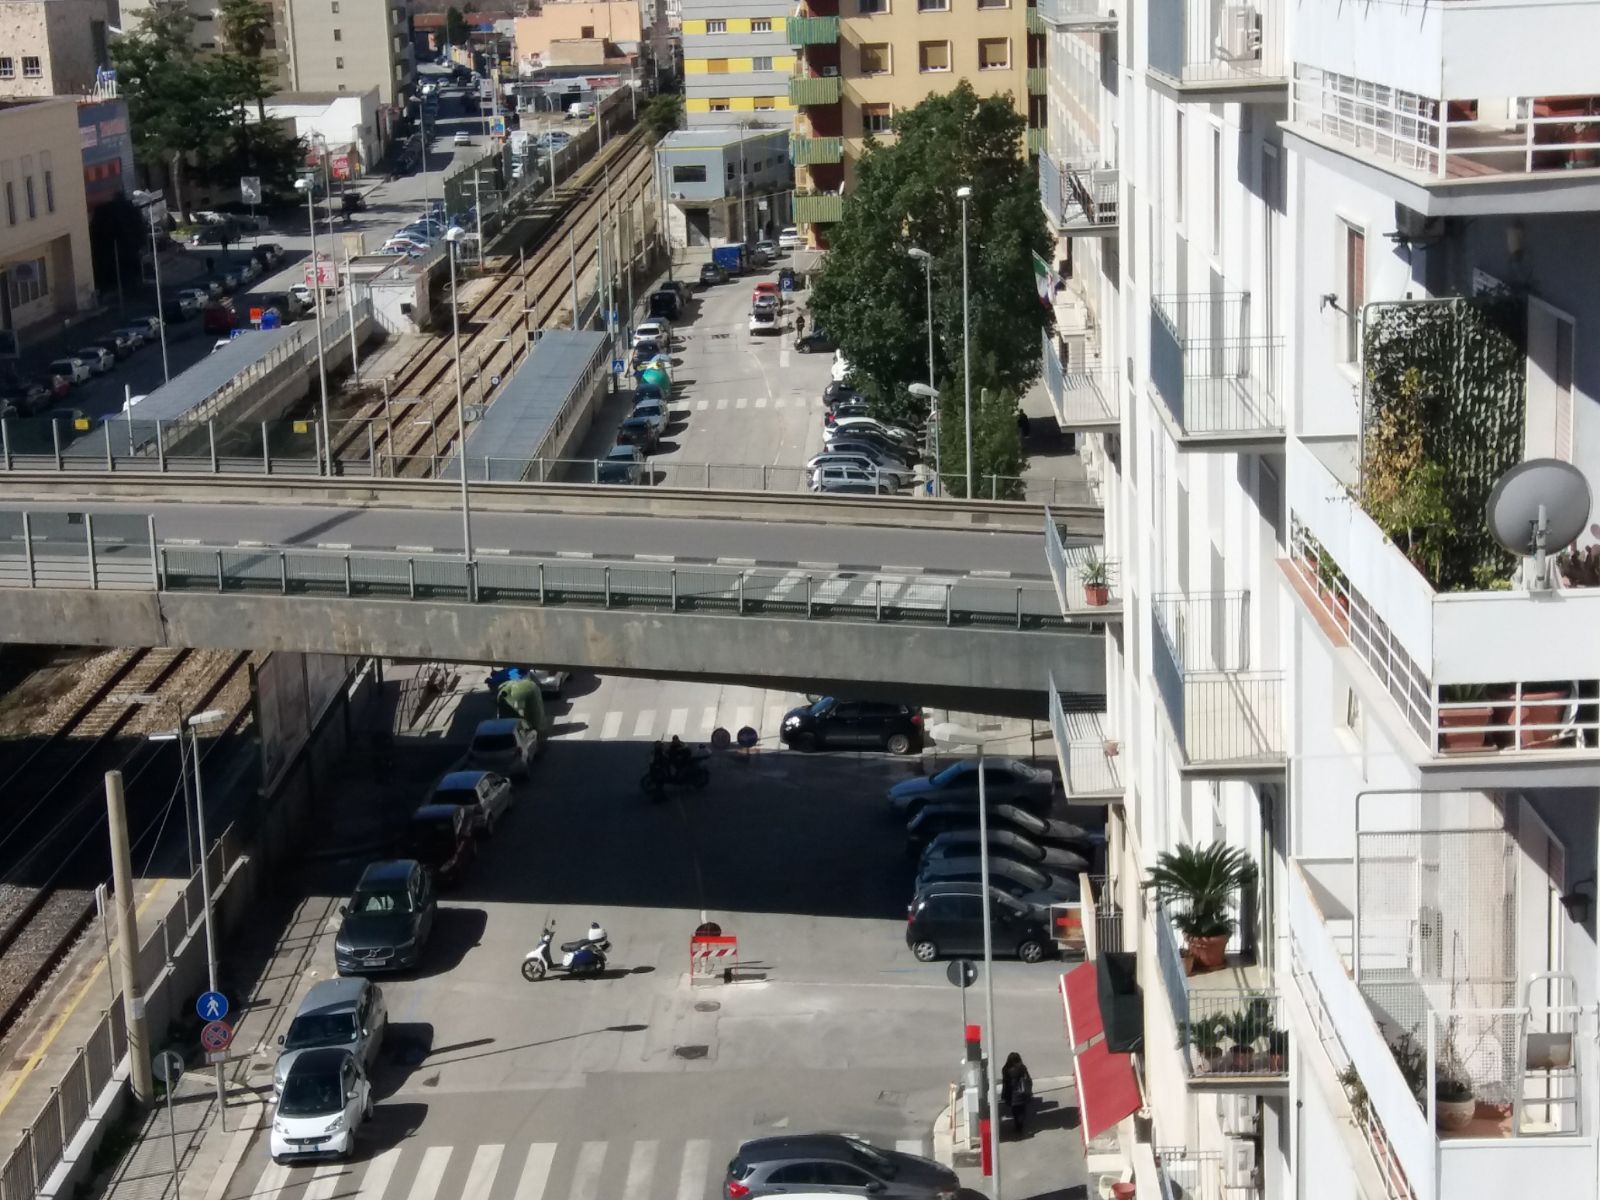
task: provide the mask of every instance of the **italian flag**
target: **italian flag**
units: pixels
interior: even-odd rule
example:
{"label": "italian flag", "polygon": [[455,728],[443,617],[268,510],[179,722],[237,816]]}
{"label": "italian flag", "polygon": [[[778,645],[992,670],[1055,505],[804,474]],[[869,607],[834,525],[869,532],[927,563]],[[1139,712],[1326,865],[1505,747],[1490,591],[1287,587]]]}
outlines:
{"label": "italian flag", "polygon": [[1041,303],[1047,308],[1052,307],[1055,288],[1055,278],[1049,266],[1042,257],[1035,252],[1032,257],[1037,293]]}

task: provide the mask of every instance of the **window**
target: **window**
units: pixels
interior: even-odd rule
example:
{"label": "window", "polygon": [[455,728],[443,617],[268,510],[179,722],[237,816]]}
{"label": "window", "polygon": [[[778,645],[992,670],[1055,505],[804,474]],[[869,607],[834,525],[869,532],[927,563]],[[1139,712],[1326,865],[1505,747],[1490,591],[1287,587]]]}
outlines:
{"label": "window", "polygon": [[1010,64],[1010,42],[1008,38],[985,38],[978,41],[979,70],[1008,69]]}
{"label": "window", "polygon": [[772,23],[770,18],[752,18],[750,29],[752,33],[767,33],[772,32]]}
{"label": "window", "polygon": [[889,10],[889,0],[858,0],[858,13],[862,15],[886,14]]}
{"label": "window", "polygon": [[1010,0],[978,0],[977,7],[980,9],[1005,9],[1010,7]]}
{"label": "window", "polygon": [[864,104],[862,108],[864,130],[869,133],[888,133],[892,131],[892,105],[885,103],[879,104]]}
{"label": "window", "polygon": [[1223,226],[1222,203],[1222,135],[1220,129],[1213,129],[1212,140],[1212,249],[1213,255],[1220,255],[1222,250],[1222,230]]}
{"label": "window", "polygon": [[36,219],[37,209],[33,175],[28,173],[24,179],[27,214],[29,220]]}
{"label": "window", "polygon": [[17,224],[17,215],[14,186],[14,182],[8,179],[4,183],[5,201],[8,226]]}
{"label": "window", "polygon": [[340,0],[331,0],[330,10],[332,14],[338,14],[340,11]]}
{"label": "window", "polygon": [[859,48],[859,72],[864,75],[891,74],[891,48],[886,42],[877,44],[862,44]]}
{"label": "window", "polygon": [[918,12],[939,12],[948,11],[950,6],[949,0],[918,0]]}
{"label": "window", "polygon": [[1342,301],[1344,330],[1343,343],[1343,361],[1353,363],[1358,361],[1360,353],[1359,339],[1361,309],[1365,302],[1364,274],[1365,242],[1364,231],[1345,223],[1343,227],[1344,284]]}
{"label": "window", "polygon": [[14,78],[15,70],[15,61],[13,57],[9,56],[0,56],[0,78],[10,79]]}
{"label": "window", "polygon": [[341,57],[336,57],[335,62],[336,69],[340,70],[344,70],[344,59]]}
{"label": "window", "polygon": [[[726,112],[730,111],[730,104],[728,100],[724,99],[713,99],[708,102],[708,111],[713,112]],[[729,171],[729,177],[732,178],[732,169],[730,166]]]}
{"label": "window", "polygon": [[924,72],[948,72],[950,68],[950,44],[946,41],[919,42],[919,71]]}
{"label": "window", "polygon": [[13,264],[8,271],[10,300],[13,308],[40,300],[48,294],[48,283],[45,258]]}
{"label": "window", "polygon": [[770,96],[756,96],[753,101],[753,106],[756,111],[768,111],[775,110],[777,106],[777,98]]}
{"label": "window", "polygon": [[706,67],[707,73],[728,73],[729,69],[729,60],[725,58],[706,59]]}
{"label": "window", "polygon": [[38,56],[26,56],[22,57],[23,76],[27,78],[38,78],[42,76],[41,61]]}
{"label": "window", "polygon": [[694,164],[690,165],[674,165],[672,171],[672,183],[702,183],[707,182],[708,175],[706,166],[702,164]]}
{"label": "window", "polygon": [[753,58],[752,63],[752,71],[770,71],[774,69],[773,64],[773,58],[770,56],[758,56]]}
{"label": "window", "polygon": [[727,32],[727,25],[725,19],[709,19],[706,23],[706,34],[723,34]]}
{"label": "window", "polygon": [[332,32],[334,42],[342,42],[342,30],[339,28],[334,28]]}

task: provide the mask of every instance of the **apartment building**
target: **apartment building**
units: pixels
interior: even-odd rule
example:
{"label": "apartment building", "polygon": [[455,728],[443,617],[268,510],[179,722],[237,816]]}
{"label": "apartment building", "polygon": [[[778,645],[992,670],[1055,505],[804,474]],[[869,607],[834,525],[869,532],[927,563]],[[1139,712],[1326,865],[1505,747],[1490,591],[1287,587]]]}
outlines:
{"label": "apartment building", "polygon": [[[1072,714],[1051,689],[1051,725],[1068,799],[1110,807],[1107,873],[1089,881],[1091,962],[1062,979],[1093,1187],[1130,1180],[1140,1196],[1492,1200],[1533,1190],[1583,1199],[1598,1192],[1596,875],[1600,865],[1600,536],[1600,362],[1581,330],[1600,319],[1589,267],[1600,244],[1600,63],[1584,51],[1600,30],[1600,5],[1523,0],[1497,8],[1178,0],[1043,0],[1050,113],[1039,183],[1066,283],[1045,357],[1045,380],[1061,426],[1077,432],[1104,511],[1111,580],[1105,712]],[[1163,852],[1219,842],[1244,852],[1254,873],[1237,891],[1223,965],[1209,971],[1180,929],[1186,909],[1140,886]],[[1081,552],[1050,536],[1047,556],[1066,609],[1086,613]],[[1514,482],[1496,504],[1512,554],[1491,535],[1485,507],[1508,471]],[[1543,505],[1549,557],[1531,552]],[[1517,470],[1529,458],[1571,466]]]}
{"label": "apartment building", "polygon": [[797,59],[785,32],[795,5],[778,0],[683,0],[681,11],[686,124],[690,128],[744,124],[758,128],[788,128],[796,115],[786,87]]}
{"label": "apartment building", "polygon": [[82,94],[94,89],[99,69],[108,65],[107,32],[110,9],[107,0],[0,0],[0,95],[31,97]]}
{"label": "apartment building", "polygon": [[1017,108],[1030,118],[1026,151],[1037,155],[1042,145],[1045,106],[1044,27],[1037,10],[1024,0],[806,0],[803,15],[789,19],[786,29],[797,56],[787,92],[797,111],[793,153],[797,171],[796,218],[813,245],[826,246],[828,224],[839,219],[843,195],[867,137],[889,137],[895,114],[966,79],[981,96],[1009,94]]}
{"label": "apartment building", "polygon": [[671,247],[709,246],[729,241],[751,242],[787,226],[791,220],[792,172],[788,156],[788,132],[734,127],[698,127],[670,132],[656,147],[656,166],[661,192],[666,202],[666,224]]}
{"label": "apartment building", "polygon": [[547,59],[552,42],[599,39],[614,45],[636,45],[644,40],[647,24],[642,18],[640,0],[604,0],[598,3],[586,3],[579,0],[559,0],[544,5],[532,15],[516,17],[513,25],[516,58],[542,62]]}
{"label": "apartment building", "polygon": [[94,295],[77,102],[73,98],[0,99],[0,342],[9,348],[26,341],[33,329],[59,329],[61,320],[93,305]]}

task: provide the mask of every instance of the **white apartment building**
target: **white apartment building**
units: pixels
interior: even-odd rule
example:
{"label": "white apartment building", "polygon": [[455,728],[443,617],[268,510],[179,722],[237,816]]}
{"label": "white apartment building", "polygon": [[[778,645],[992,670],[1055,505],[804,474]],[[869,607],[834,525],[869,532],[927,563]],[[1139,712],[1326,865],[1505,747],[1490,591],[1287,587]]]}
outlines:
{"label": "white apartment building", "polygon": [[[1068,798],[1111,806],[1107,877],[1092,880],[1094,965],[1063,983],[1094,1190],[1129,1180],[1139,1196],[1217,1200],[1493,1200],[1532,1192],[1592,1200],[1600,1191],[1600,967],[1595,938],[1600,851],[1600,550],[1600,509],[1584,514],[1581,480],[1600,495],[1600,290],[1592,286],[1600,234],[1600,3],[1405,4],[1269,0],[1040,0],[1049,35],[1049,135],[1039,183],[1068,282],[1045,376],[1063,428],[1076,429],[1107,512],[1107,712],[1070,716],[1052,694],[1052,722]],[[1217,841],[1245,850],[1256,866],[1222,970],[1191,974],[1182,936],[1141,882],[1162,851]],[[1515,531],[1565,506],[1578,560],[1547,563],[1549,587],[1489,538],[1485,508],[1497,479],[1528,458],[1559,458],[1577,470],[1539,472],[1502,504]],[[1084,603],[1071,552],[1050,540],[1051,564],[1067,608]]]}

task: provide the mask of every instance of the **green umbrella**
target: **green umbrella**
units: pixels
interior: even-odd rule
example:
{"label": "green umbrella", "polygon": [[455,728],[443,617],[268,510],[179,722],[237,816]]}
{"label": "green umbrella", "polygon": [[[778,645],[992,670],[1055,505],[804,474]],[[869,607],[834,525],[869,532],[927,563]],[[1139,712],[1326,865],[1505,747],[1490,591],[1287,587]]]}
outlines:
{"label": "green umbrella", "polygon": [[536,681],[530,678],[522,678],[508,681],[500,685],[496,693],[497,708],[501,714],[516,716],[528,722],[542,737],[547,734],[546,715],[540,690]]}

